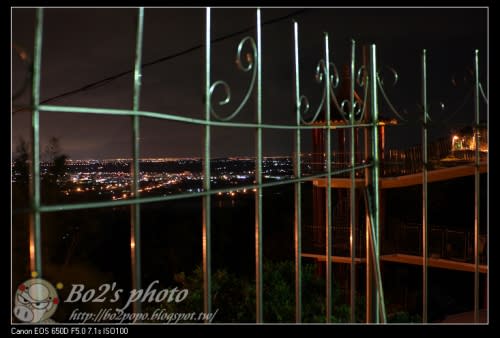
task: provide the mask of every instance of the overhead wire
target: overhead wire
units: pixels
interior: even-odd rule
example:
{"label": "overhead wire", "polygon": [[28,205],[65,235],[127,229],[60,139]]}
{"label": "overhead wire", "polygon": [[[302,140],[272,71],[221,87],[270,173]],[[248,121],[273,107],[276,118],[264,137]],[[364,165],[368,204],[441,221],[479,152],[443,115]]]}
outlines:
{"label": "overhead wire", "polygon": [[[135,69],[130,69],[87,84],[78,88],[62,93],[40,101],[40,104],[44,104],[61,98],[106,85],[126,75],[133,73]],[[142,69],[155,65],[156,65],[193,52],[202,48],[204,44],[199,44],[175,53],[147,62],[142,63]],[[269,25],[303,14],[311,9],[301,9],[285,15],[263,22],[262,26]],[[253,25],[242,29],[222,36],[211,41],[213,43],[217,43],[237,36],[246,33],[255,29],[255,25]],[[31,106],[27,105],[13,111],[12,114],[25,110],[29,110]]]}

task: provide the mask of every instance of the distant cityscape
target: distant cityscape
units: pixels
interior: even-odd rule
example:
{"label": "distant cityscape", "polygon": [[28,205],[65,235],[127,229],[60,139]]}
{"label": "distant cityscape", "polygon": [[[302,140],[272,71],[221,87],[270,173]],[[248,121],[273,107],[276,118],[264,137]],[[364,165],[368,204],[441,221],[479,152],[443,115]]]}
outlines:
{"label": "distant cityscape", "polygon": [[[67,196],[89,193],[105,200],[118,200],[134,197],[131,188],[131,159],[105,159],[67,160],[63,182],[59,182],[63,193]],[[139,160],[140,172],[140,192],[142,196],[155,196],[186,192],[202,192],[203,185],[202,158],[146,158]],[[235,187],[234,191],[224,193],[231,196],[247,193],[247,189],[238,189],[238,186],[252,185],[255,180],[255,159],[248,157],[231,157],[231,158],[211,159],[211,185],[213,189]],[[267,157],[263,159],[262,175],[265,182],[289,179],[293,177],[293,159],[288,157]],[[46,175],[52,163],[48,162],[41,162],[41,176]],[[19,172],[12,172],[12,183],[20,176]]]}

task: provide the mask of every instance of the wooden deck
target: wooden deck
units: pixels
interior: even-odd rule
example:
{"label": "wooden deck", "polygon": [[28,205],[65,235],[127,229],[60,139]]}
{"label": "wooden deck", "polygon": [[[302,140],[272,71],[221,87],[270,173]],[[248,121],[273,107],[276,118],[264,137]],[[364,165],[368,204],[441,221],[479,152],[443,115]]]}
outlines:
{"label": "wooden deck", "polygon": [[[437,182],[472,175],[474,175],[474,164],[468,164],[453,167],[436,169],[428,172],[428,183]],[[381,177],[380,182],[380,188],[385,189],[398,188],[422,184],[423,176],[421,172],[420,173],[391,177]],[[475,264],[458,261],[438,258],[429,256],[428,261],[429,267],[460,271],[475,272]],[[391,254],[389,255],[381,255],[380,260],[386,262],[401,263],[421,266],[423,264],[421,256],[402,254]],[[351,182],[351,178],[332,178],[332,188],[350,188]],[[351,258],[342,256],[332,256],[332,262],[336,263],[351,264]],[[301,257],[306,257],[315,259],[319,261],[326,261],[325,255],[319,254],[303,253]],[[319,179],[313,179],[313,185],[320,187],[326,188],[326,177]],[[365,184],[365,178],[359,178],[355,180],[356,187],[362,188]],[[486,173],[488,170],[487,163],[484,162],[480,164],[480,173]],[[488,265],[479,265],[479,272],[484,274],[488,272]],[[365,258],[356,258],[354,262],[364,264]]]}
{"label": "wooden deck", "polygon": [[[332,256],[332,262],[337,263],[351,264],[351,259],[350,257],[340,256]],[[313,258],[319,261],[326,261],[326,256],[324,255],[316,254],[302,253],[302,257],[311,258]],[[365,263],[366,259],[364,258],[355,258],[355,263]]]}
{"label": "wooden deck", "polygon": [[[460,324],[458,323],[467,324],[473,324],[474,322],[474,313],[473,311],[471,312],[461,313],[447,316],[444,320],[440,321],[440,323],[445,323]],[[487,323],[488,321],[488,314],[486,309],[482,309],[480,310],[479,311],[479,323]]]}
{"label": "wooden deck", "polygon": [[[475,266],[473,263],[469,263],[457,261],[438,258],[428,257],[428,266],[431,267],[451,270],[471,272],[475,272]],[[414,265],[423,265],[423,259],[421,256],[417,256],[404,254],[393,254],[391,255],[382,255],[380,259],[387,262],[402,263]],[[488,268],[487,265],[479,265],[479,272],[484,274],[488,272]]]}
{"label": "wooden deck", "polygon": [[[431,267],[452,270],[459,271],[474,272],[475,268],[474,264],[470,263],[444,259],[429,257],[428,260],[428,266]],[[401,263],[405,264],[418,265],[423,266],[422,257],[418,256],[403,254],[391,254],[389,255],[381,255],[379,260],[386,262]],[[332,262],[336,263],[351,264],[351,258],[342,256],[332,256]],[[325,255],[304,253],[303,252],[302,257],[313,258],[319,261],[325,261],[326,259]],[[479,265],[479,272],[484,274],[488,272],[488,265]],[[364,258],[355,258],[355,263],[365,263],[366,259]]]}
{"label": "wooden deck", "polygon": [[[434,170],[428,171],[428,181],[429,183],[457,178],[472,175],[474,175],[474,164],[467,164],[469,165],[464,165],[447,168],[442,168]],[[381,177],[380,182],[380,188],[385,189],[398,188],[422,184],[423,178],[422,171],[420,173],[390,177]],[[332,177],[332,188],[350,188],[351,180],[350,178],[338,178]],[[313,179],[313,185],[316,186],[326,188],[326,178],[321,178],[319,179]],[[365,178],[359,178],[355,180],[356,187],[362,188],[365,183]],[[488,171],[487,164],[483,162],[480,165],[480,173],[485,173]]]}

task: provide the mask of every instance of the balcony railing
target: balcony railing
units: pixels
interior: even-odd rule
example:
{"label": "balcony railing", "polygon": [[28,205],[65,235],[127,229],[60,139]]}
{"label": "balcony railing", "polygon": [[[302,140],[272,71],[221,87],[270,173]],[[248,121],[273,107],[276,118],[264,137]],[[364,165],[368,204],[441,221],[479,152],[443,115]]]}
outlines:
{"label": "balcony railing", "polygon": [[[429,257],[469,263],[474,263],[474,235],[473,231],[465,230],[456,230],[440,225],[430,225],[429,240]],[[394,238],[385,238],[381,235],[381,253],[384,255],[395,254],[405,254],[418,256],[422,256],[422,224],[408,223],[406,224],[392,224],[388,225],[395,234]],[[303,238],[303,252],[309,254],[315,254],[320,255],[324,254],[325,248],[324,227],[317,227],[310,225],[304,225]],[[332,256],[350,257],[350,230],[349,226],[343,225],[333,225]],[[487,257],[486,235],[480,235],[480,264],[487,264]],[[357,243],[365,243],[365,231],[364,224],[359,224],[360,228],[355,231]],[[364,258],[366,255],[366,249],[364,245],[357,245],[355,258]]]}

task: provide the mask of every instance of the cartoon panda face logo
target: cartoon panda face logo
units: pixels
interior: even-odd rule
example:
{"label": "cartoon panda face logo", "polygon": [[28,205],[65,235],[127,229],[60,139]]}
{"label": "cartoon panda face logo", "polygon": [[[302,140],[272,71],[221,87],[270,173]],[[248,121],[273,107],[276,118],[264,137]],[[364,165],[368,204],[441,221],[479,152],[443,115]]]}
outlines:
{"label": "cartoon panda face logo", "polygon": [[15,295],[15,301],[14,314],[16,318],[23,322],[36,323],[47,320],[53,315],[57,308],[59,300],[56,290],[50,283],[42,279],[36,278],[38,279],[30,279],[24,282],[19,285]]}

